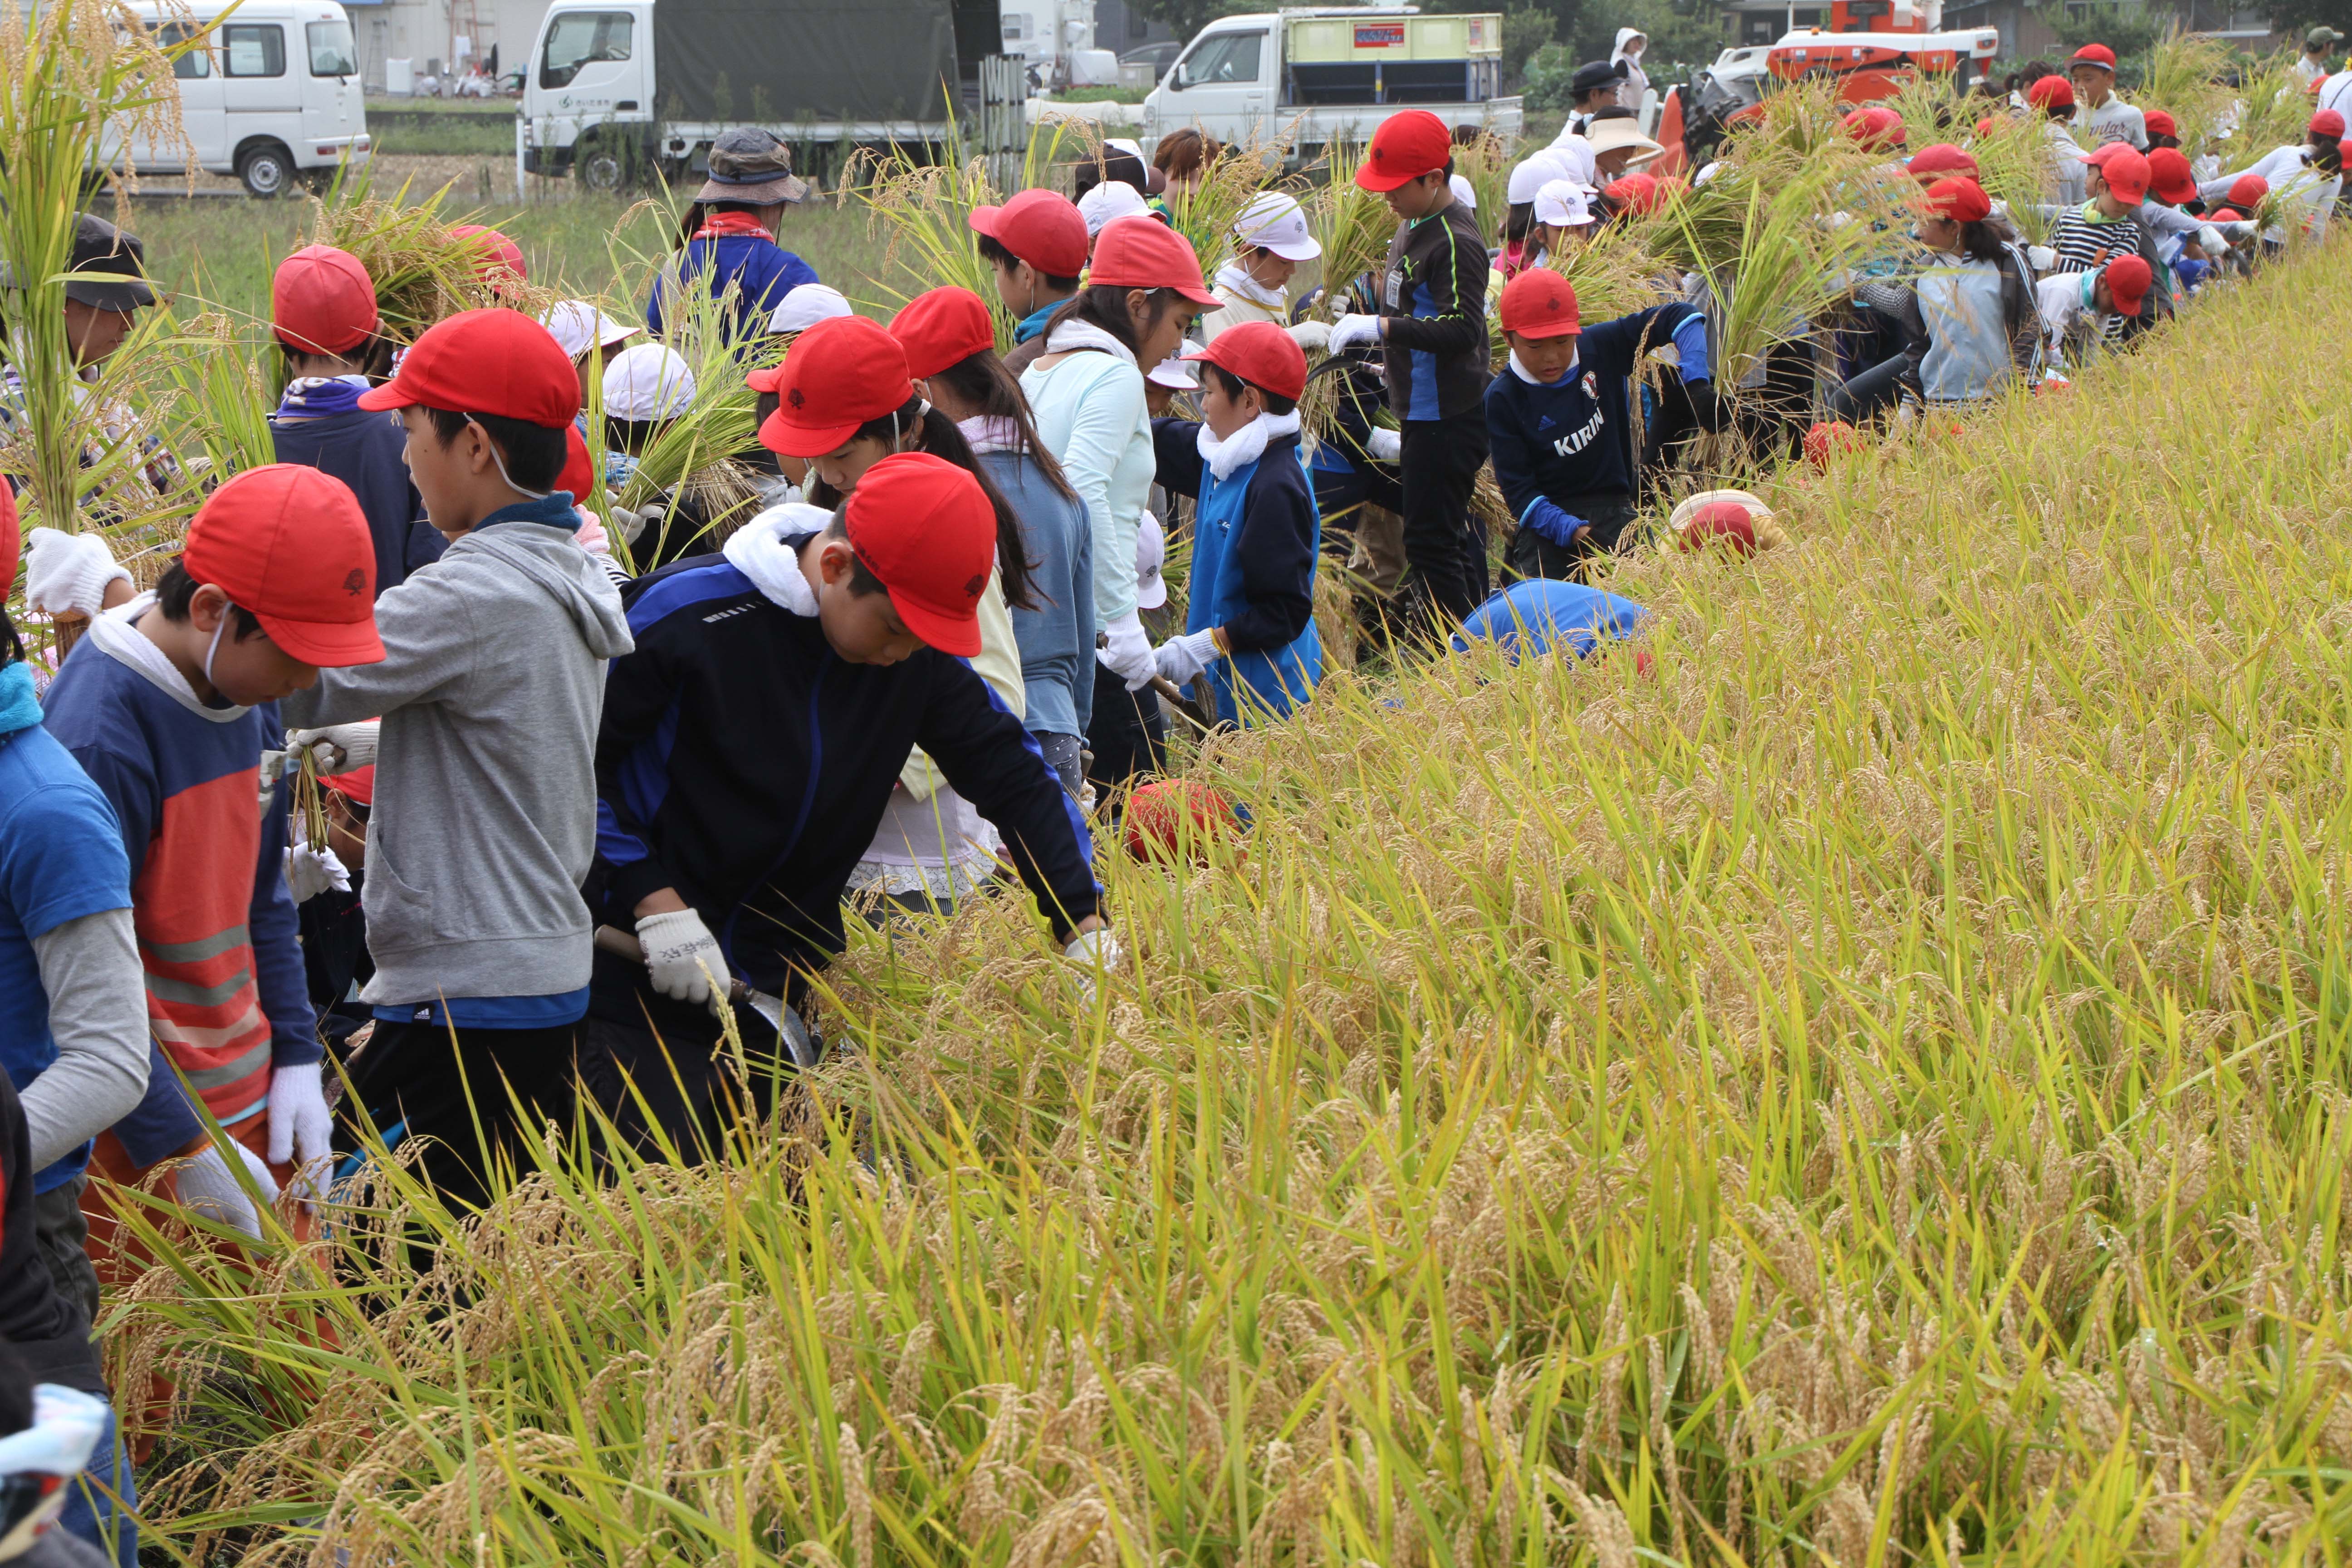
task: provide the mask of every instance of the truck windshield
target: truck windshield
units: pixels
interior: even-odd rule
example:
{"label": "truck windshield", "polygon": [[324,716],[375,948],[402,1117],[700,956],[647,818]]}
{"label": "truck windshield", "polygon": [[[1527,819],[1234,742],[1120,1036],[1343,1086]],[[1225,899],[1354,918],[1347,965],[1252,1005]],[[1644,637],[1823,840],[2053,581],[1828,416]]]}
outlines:
{"label": "truck windshield", "polygon": [[1178,85],[1186,87],[1223,83],[1255,83],[1260,79],[1263,47],[1267,36],[1264,31],[1220,34],[1203,40],[1178,65]]}
{"label": "truck windshield", "polygon": [[559,89],[571,85],[583,64],[627,61],[632,54],[634,16],[628,12],[581,12],[559,14],[550,26],[538,81],[543,89]]}
{"label": "truck windshield", "polygon": [[353,34],[347,20],[312,21],[306,26],[310,73],[313,77],[346,77],[357,74]]}

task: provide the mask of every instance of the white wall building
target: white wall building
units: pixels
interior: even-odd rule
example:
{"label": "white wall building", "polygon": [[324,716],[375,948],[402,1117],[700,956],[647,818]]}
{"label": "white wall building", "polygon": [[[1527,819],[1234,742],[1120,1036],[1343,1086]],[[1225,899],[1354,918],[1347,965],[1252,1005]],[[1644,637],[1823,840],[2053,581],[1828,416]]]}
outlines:
{"label": "white wall building", "polygon": [[380,89],[386,85],[386,61],[406,58],[415,77],[422,79],[435,61],[444,73],[461,67],[466,59],[480,60],[487,70],[493,48],[500,72],[509,72],[522,66],[548,8],[548,0],[347,0],[366,86]]}

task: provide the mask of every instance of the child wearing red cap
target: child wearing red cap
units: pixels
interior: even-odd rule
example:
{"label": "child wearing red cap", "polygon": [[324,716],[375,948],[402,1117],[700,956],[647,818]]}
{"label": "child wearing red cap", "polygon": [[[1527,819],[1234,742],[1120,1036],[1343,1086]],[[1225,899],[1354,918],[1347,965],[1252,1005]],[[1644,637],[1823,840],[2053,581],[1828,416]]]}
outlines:
{"label": "child wearing red cap", "polygon": [[1044,334],[1053,314],[1076,295],[1087,261],[1091,239],[1085,218],[1071,199],[1048,189],[1021,191],[1001,205],[979,205],[967,216],[982,258],[992,268],[999,300],[1014,321],[1014,348],[1005,362],[1016,377],[1045,352]]}
{"label": "child wearing red cap", "polygon": [[2137,318],[2152,286],[2153,269],[2142,257],[2130,255],[2115,258],[2095,271],[2052,274],[2036,284],[2037,309],[2050,358],[2064,363],[2070,348],[2078,355],[2114,340],[2105,326],[2110,320]]}
{"label": "child wearing red cap", "polygon": [[2147,149],[2147,131],[2142,110],[2116,97],[2116,56],[2106,45],[2090,44],[2077,49],[2071,61],[2069,73],[2076,101],[2073,122],[2079,133],[2077,140],[2094,148],[2122,142],[2143,153]]}
{"label": "child wearing red cap", "polygon": [[1356,174],[1359,185],[1383,195],[1399,221],[1381,281],[1377,314],[1349,314],[1333,325],[1330,352],[1377,346],[1383,352],[1391,407],[1402,424],[1402,479],[1405,550],[1411,568],[1407,592],[1425,601],[1430,631],[1447,632],[1487,595],[1486,542],[1471,528],[1470,500],[1488,452],[1483,399],[1489,378],[1486,299],[1489,258],[1476,220],[1454,195],[1451,134],[1444,121],[1426,110],[1409,110],[1381,122]]}
{"label": "child wearing red cap", "polygon": [[1940,180],[1917,197],[1916,234],[1925,251],[1917,265],[1897,278],[1864,282],[1856,290],[1857,301],[1898,323],[1902,351],[1835,389],[1829,399],[1832,418],[1860,424],[1896,403],[1955,405],[1979,401],[1999,392],[2015,374],[2030,372],[2038,342],[2032,274],[2027,259],[1991,218],[1991,201],[1974,179],[1956,176]]}
{"label": "child wearing red cap", "polygon": [[1231,724],[1286,714],[1308,700],[1322,673],[1320,644],[1313,616],[1314,574],[1319,545],[1319,521],[1311,479],[1301,457],[1298,402],[1307,379],[1304,353],[1286,331],[1268,321],[1230,326],[1203,350],[1185,356],[1202,364],[1202,422],[1163,417],[1154,421],[1158,480],[1169,491],[1197,498],[1186,630],[1154,650],[1158,673],[1181,688],[1205,673],[1210,679],[1219,719]]}
{"label": "child wearing red cap", "polygon": [[[2110,143],[2084,161],[2087,197],[2082,205],[2057,214],[2046,241],[2053,258],[2044,273],[2085,273],[2096,271],[2114,257],[2133,256],[2146,259],[2152,273],[2157,263],[2153,245],[2137,215],[2148,192],[2149,172],[2146,156],[2127,147]],[[2126,313],[2109,313],[2101,319],[2101,329],[2111,345],[2120,343],[2127,333],[2146,324],[2140,317]]]}
{"label": "child wearing red cap", "polygon": [[[1114,963],[1082,816],[1016,718],[966,661],[982,649],[979,605],[999,553],[999,519],[979,480],[951,462],[926,453],[898,453],[871,465],[837,513],[800,506],[773,509],[730,541],[721,562],[677,564],[632,585],[629,615],[637,650],[611,666],[598,748],[599,858],[590,890],[603,922],[636,932],[647,961],[642,968],[599,952],[582,1071],[583,1088],[634,1136],[646,1132],[627,1085],[651,1100],[654,1122],[690,1155],[712,1135],[724,1094],[713,1000],[734,980],[793,1005],[844,942],[841,900],[852,870],[877,830],[910,747],[919,746],[994,827],[1064,950],[1087,964]],[[764,1085],[770,1063],[787,1063],[777,1031],[742,1009],[735,1020]]]}
{"label": "child wearing red cap", "polygon": [[2052,154],[2051,175],[2057,203],[2069,207],[2086,200],[2084,170],[2084,151],[2070,132],[2077,104],[2074,89],[2067,79],[2050,74],[2033,81],[2025,94],[2029,105],[2042,111],[2043,127]]}
{"label": "child wearing red cap", "polygon": [[[2200,193],[2209,200],[2228,200],[2231,205],[2248,213],[2263,197],[2275,193],[2308,205],[2300,226],[2315,235],[2323,233],[2343,187],[2341,141],[2347,125],[2343,115],[2333,109],[2322,109],[2310,117],[2305,143],[2278,147],[2245,169],[2201,183]],[[2283,245],[2290,236],[2286,226],[2274,225],[2262,235],[2266,245]],[[2242,194],[2236,187],[2250,177],[2263,183],[2261,191]]]}
{"label": "child wearing red cap", "polygon": [[1519,273],[1503,291],[1499,319],[1511,351],[1508,369],[1487,388],[1484,407],[1496,479],[1518,522],[1506,559],[1507,571],[1518,577],[1586,578],[1593,562],[1611,553],[1634,512],[1635,458],[1632,444],[1631,379],[1640,356],[1648,349],[1674,343],[1685,383],[1707,383],[1712,375],[1706,319],[1698,309],[1677,300],[1583,329],[1573,288],[1563,276],[1546,268]]}
{"label": "child wearing red cap", "polygon": [[314,1014],[307,996],[285,867],[289,815],[273,764],[283,731],[277,705],[332,668],[370,664],[384,657],[372,615],[373,545],[354,498],[341,481],[306,467],[271,464],[230,479],[197,511],[181,557],[152,592],[97,618],[61,668],[47,700],[49,728],[107,796],[121,828],[156,1051],[143,1103],[99,1142],[96,1162],[112,1178],[133,1185],[164,1160],[194,1156],[173,1178],[181,1201],[211,1203],[233,1225],[257,1237],[258,1219],[182,1088],[195,1090],[265,1196],[294,1165],[315,1170],[331,1152]]}
{"label": "child wearing red cap", "polygon": [[357,497],[374,544],[374,592],[383,594],[440,556],[446,543],[429,524],[403,459],[404,437],[396,422],[358,407],[359,395],[391,374],[392,344],[379,334],[380,319],[373,283],[356,256],[320,244],[298,250],[280,264],[272,279],[272,324],[288,372],[286,392],[269,421],[276,461],[314,467],[341,480]]}
{"label": "child wearing red cap", "polygon": [[361,1148],[362,1119],[393,1139],[430,1139],[420,1170],[455,1205],[483,1201],[487,1162],[514,1148],[519,1097],[528,1116],[564,1090],[589,983],[591,925],[579,889],[593,855],[593,740],[605,663],[631,647],[617,590],[578,541],[572,495],[557,489],[580,399],[575,367],[546,329],[520,311],[492,309],[453,315],[421,335],[389,384],[362,395],[361,407],[399,412],[411,470],[433,525],[451,542],[444,557],[381,597],[375,614],[387,654],[380,664],[328,672],[284,704],[295,744],[317,748],[329,773],[376,764],[363,903],[374,973],[362,994],[377,1022],[355,1072],[339,1149]]}

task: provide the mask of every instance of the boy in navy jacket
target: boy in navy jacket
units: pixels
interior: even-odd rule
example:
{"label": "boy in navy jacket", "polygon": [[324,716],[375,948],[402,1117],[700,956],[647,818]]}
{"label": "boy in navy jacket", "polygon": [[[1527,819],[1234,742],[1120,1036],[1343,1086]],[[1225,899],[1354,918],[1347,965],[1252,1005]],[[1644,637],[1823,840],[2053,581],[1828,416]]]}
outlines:
{"label": "boy in navy jacket", "polygon": [[[981,650],[976,608],[994,563],[996,515],[970,473],[921,453],[888,456],[868,471],[839,514],[798,505],[772,509],[730,538],[719,561],[681,562],[637,580],[628,611],[636,651],[612,663],[598,745],[598,856],[587,892],[601,924],[636,931],[644,966],[597,952],[582,1055],[582,1087],[635,1139],[646,1134],[630,1085],[650,1103],[653,1121],[687,1153],[709,1145],[725,1094],[712,1053],[721,1032],[712,1014],[732,980],[790,1002],[845,943],[840,902],[850,874],[874,835],[910,748],[919,744],[995,827],[1066,953],[1088,965],[1115,963],[1083,818],[1026,731],[965,661]],[[780,1059],[777,1031],[743,1011],[735,1018],[753,1061]]]}
{"label": "boy in navy jacket", "polygon": [[1564,276],[1547,268],[1532,268],[1517,276],[1503,292],[1499,317],[1511,350],[1509,369],[1486,388],[1486,415],[1496,479],[1518,523],[1505,564],[1517,577],[1586,578],[1593,560],[1611,553],[1633,513],[1634,459],[1630,415],[1631,378],[1641,353],[1670,342],[1678,349],[1683,380],[1693,383],[1711,379],[1705,316],[1688,303],[1664,303],[1583,331],[1573,289]]}

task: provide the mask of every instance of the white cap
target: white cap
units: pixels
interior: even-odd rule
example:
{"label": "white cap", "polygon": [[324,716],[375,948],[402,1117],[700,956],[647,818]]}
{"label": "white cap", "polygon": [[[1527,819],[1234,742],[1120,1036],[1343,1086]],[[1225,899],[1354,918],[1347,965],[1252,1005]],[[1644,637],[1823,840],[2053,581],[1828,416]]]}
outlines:
{"label": "white cap", "polygon": [[1108,223],[1119,217],[1150,216],[1150,211],[1143,195],[1126,182],[1114,180],[1099,184],[1077,200],[1076,205],[1086,224],[1090,239],[1098,235]]}
{"label": "white cap", "polygon": [[1563,176],[1589,188],[1597,184],[1597,152],[1591,142],[1582,135],[1566,134],[1538,156],[1547,157],[1559,167]]}
{"label": "white cap", "polygon": [[1545,226],[1574,226],[1592,222],[1587,194],[1582,187],[1569,180],[1561,179],[1548,183],[1538,193],[1534,201],[1534,222]]}
{"label": "white cap", "polygon": [[1474,213],[1477,207],[1475,189],[1465,176],[1456,174],[1449,178],[1449,187],[1457,200]]}
{"label": "white cap", "polygon": [[1147,510],[1140,515],[1136,551],[1137,583],[1136,604],[1140,609],[1157,609],[1167,604],[1168,593],[1162,575],[1165,558],[1165,542],[1160,521]]}
{"label": "white cap", "polygon": [[1242,244],[1265,249],[1291,261],[1302,262],[1321,257],[1322,249],[1310,232],[1301,205],[1293,196],[1269,190],[1255,197],[1243,210],[1233,225],[1233,233]]}
{"label": "white cap", "polygon": [[648,342],[631,346],[614,358],[605,367],[602,385],[604,413],[607,417],[639,422],[673,417],[688,410],[698,395],[694,375],[684,359],[665,344]]}
{"label": "white cap", "polygon": [[1139,141],[1129,138],[1106,138],[1103,144],[1106,151],[1122,153],[1134,157],[1139,162],[1145,162]]}
{"label": "white cap", "polygon": [[593,347],[608,347],[639,334],[643,329],[608,316],[588,300],[572,300],[557,302],[539,319],[566,354],[575,360]]}
{"label": "white cap", "polygon": [[820,321],[854,314],[852,308],[841,291],[821,283],[803,284],[789,290],[772,313],[767,331],[773,335],[802,331]]}
{"label": "white cap", "polygon": [[1569,176],[1569,170],[1546,149],[1526,159],[1512,169],[1507,191],[1507,201],[1513,205],[1533,203],[1543,185]]}
{"label": "white cap", "polygon": [[1200,352],[1200,347],[1187,340],[1181,340],[1176,352],[1147,373],[1147,380],[1161,386],[1180,390],[1196,390],[1201,384],[1192,363],[1187,362],[1183,356]]}

